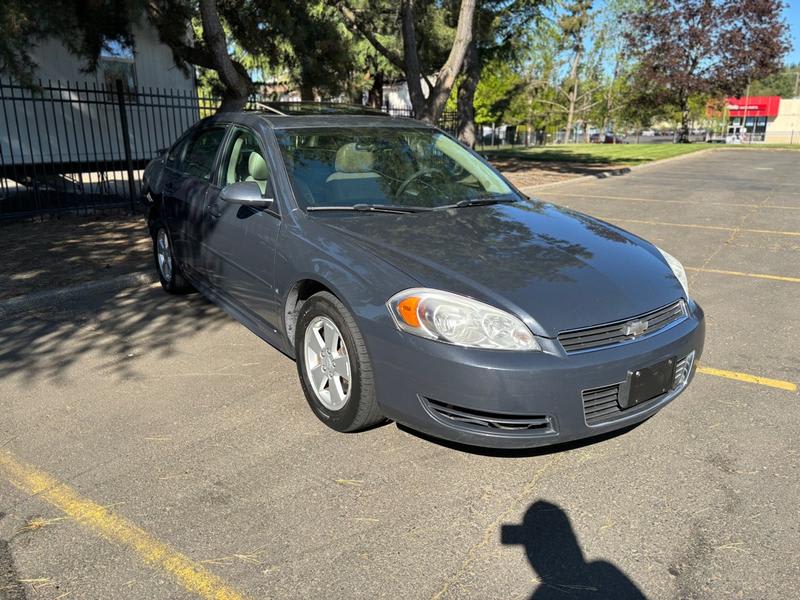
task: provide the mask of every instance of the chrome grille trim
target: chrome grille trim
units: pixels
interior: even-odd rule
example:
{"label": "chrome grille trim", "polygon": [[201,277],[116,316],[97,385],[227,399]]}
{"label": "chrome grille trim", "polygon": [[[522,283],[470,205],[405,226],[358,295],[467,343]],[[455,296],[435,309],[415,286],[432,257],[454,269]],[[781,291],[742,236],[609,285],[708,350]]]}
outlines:
{"label": "chrome grille trim", "polygon": [[[680,323],[688,317],[688,311],[685,301],[681,299],[658,309],[633,317],[595,326],[562,331],[558,334],[557,338],[562,347],[567,354],[573,354],[606,348],[646,338]],[[631,325],[640,325],[646,321],[646,329],[640,334],[626,334],[625,327]]]}

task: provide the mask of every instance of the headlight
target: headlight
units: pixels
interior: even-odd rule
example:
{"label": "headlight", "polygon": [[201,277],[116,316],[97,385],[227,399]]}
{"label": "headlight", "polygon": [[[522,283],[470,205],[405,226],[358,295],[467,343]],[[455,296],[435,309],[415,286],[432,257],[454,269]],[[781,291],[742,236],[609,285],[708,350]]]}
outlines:
{"label": "headlight", "polygon": [[515,316],[478,301],[452,293],[432,289],[416,288],[399,292],[387,302],[387,306],[396,324],[401,330],[426,338],[461,346],[500,350],[540,351],[541,349],[534,336],[524,323]]}
{"label": "headlight", "polygon": [[687,300],[689,299],[688,281],[686,273],[684,268],[680,261],[665,251],[657,247],[656,248],[664,258],[670,267],[675,276],[681,284],[685,292]]}

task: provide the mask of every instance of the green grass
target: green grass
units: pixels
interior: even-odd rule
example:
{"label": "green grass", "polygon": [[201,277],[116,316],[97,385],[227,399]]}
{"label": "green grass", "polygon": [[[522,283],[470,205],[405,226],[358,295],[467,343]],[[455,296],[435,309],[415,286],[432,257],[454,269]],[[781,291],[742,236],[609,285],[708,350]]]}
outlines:
{"label": "green grass", "polygon": [[664,143],[660,144],[582,144],[549,146],[529,148],[506,148],[487,150],[483,154],[493,159],[513,158],[528,161],[566,162],[593,164],[636,165],[696,152],[712,148],[710,144],[680,144]]}

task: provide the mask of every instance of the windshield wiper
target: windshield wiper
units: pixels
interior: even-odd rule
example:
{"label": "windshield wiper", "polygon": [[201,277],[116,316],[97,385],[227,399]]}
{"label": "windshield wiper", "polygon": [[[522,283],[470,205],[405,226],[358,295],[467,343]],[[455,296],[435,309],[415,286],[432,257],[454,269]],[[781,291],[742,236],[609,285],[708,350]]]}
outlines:
{"label": "windshield wiper", "polygon": [[518,200],[514,198],[502,198],[482,197],[480,198],[476,198],[461,200],[452,204],[438,206],[433,210],[444,210],[448,209],[470,207],[506,203],[516,203]]}
{"label": "windshield wiper", "polygon": [[375,204],[362,204],[335,206],[310,206],[305,209],[308,211],[347,211],[392,213],[399,214],[425,212],[433,210],[429,207],[413,206],[387,205]]}

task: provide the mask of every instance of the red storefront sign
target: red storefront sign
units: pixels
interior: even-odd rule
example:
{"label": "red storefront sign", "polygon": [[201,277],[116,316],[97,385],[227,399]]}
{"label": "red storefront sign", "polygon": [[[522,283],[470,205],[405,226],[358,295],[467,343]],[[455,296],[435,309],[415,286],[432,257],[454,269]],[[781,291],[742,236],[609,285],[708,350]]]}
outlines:
{"label": "red storefront sign", "polygon": [[780,96],[751,96],[739,98],[726,98],[729,117],[774,117],[778,115],[780,102]]}

